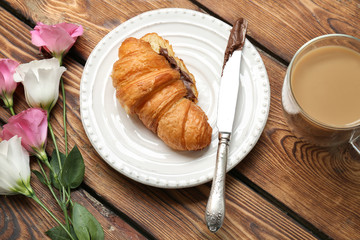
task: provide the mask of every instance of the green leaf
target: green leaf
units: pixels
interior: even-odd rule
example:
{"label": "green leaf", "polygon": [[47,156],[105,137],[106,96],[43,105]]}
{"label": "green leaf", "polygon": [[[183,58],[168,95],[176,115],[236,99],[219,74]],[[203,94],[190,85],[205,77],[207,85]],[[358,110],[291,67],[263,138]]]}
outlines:
{"label": "green leaf", "polygon": [[[55,149],[52,154],[50,164],[52,167],[54,171],[55,172],[50,172],[50,178],[55,188],[56,187],[58,190],[61,187],[59,182],[58,180],[60,179],[55,179],[54,174],[55,174],[59,177],[60,172],[60,168],[59,163]],[[63,168],[63,166],[66,158],[65,154],[64,154],[60,152],[60,160]]]}
{"label": "green leaf", "polygon": [[86,208],[75,202],[74,203],[74,204],[72,212],[72,221],[74,229],[75,232],[78,238],[82,240],[103,240],[104,238],[104,233],[102,228],[100,224],[96,219]]}
{"label": "green leaf", "polygon": [[[46,234],[48,236],[53,240],[69,240],[70,238],[63,228],[61,226],[57,226],[47,231]],[[72,227],[70,232],[73,238],[73,239],[77,240],[78,239],[73,229]]]}
{"label": "green leaf", "polygon": [[45,185],[46,185],[46,182],[43,176],[40,172],[36,170],[32,170],[32,171],[39,180],[39,181]]}
{"label": "green leaf", "polygon": [[76,145],[75,145],[66,158],[63,166],[61,180],[63,184],[66,188],[69,187],[73,189],[79,186],[83,180],[85,169],[84,161],[80,152]]}

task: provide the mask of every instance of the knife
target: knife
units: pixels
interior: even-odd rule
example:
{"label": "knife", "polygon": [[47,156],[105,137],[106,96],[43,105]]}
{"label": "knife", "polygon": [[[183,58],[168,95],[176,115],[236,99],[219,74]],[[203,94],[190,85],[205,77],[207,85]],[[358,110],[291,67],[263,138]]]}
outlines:
{"label": "knife", "polygon": [[216,232],[221,228],[225,215],[225,183],[226,169],[229,150],[230,139],[232,131],[236,107],[238,92],[240,81],[240,70],[242,54],[242,49],[245,41],[245,37],[247,29],[247,20],[241,18],[236,21],[231,31],[224,57],[224,61],[219,92],[217,118],[217,126],[219,133],[218,139],[219,138],[214,176],[211,189],[210,194],[206,208],[205,219],[208,229],[212,232]]}

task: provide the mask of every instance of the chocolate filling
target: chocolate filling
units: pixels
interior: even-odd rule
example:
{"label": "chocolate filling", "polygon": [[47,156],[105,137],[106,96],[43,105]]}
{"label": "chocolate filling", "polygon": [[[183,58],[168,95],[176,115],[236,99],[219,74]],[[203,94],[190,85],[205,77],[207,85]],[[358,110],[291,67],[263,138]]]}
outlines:
{"label": "chocolate filling", "polygon": [[170,64],[172,68],[180,72],[180,80],[182,80],[187,90],[187,92],[185,98],[190,99],[188,100],[195,101],[196,99],[196,97],[191,87],[192,87],[193,83],[191,78],[188,73],[182,70],[178,65],[176,61],[173,57],[169,56],[168,52],[166,48],[160,48],[160,50],[159,54],[165,57]]}
{"label": "chocolate filling", "polygon": [[240,18],[234,24],[229,37],[227,47],[225,51],[223,68],[230,57],[233,53],[234,51],[242,49],[244,45],[247,28],[248,23],[246,19]]}

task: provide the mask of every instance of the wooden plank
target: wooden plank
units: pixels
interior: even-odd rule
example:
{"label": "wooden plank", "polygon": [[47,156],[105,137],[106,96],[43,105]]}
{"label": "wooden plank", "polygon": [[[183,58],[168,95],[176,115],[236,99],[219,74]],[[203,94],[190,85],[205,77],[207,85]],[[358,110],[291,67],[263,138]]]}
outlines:
{"label": "wooden plank", "polygon": [[359,170],[360,166],[360,158],[351,147],[347,145],[332,149],[320,148],[300,141],[290,131],[283,116],[281,105],[281,89],[282,83],[277,79],[283,79],[285,72],[285,66],[272,64],[272,59],[262,55],[266,65],[270,78],[272,92],[270,112],[268,122],[258,143],[243,162],[235,168],[273,196],[296,212],[319,229],[335,239],[356,239],[360,234],[360,182]]}
{"label": "wooden plank", "polygon": [[[0,196],[0,239],[42,239],[46,238],[45,231],[57,225],[43,210],[39,210],[39,206],[33,201],[23,196]],[[19,21],[6,11],[0,7],[0,17],[1,21],[0,28],[0,45],[3,46],[0,53],[0,58],[10,58],[22,62],[26,62],[37,59],[39,50],[31,45],[29,32],[31,29]],[[101,203],[92,197],[84,190],[77,190],[72,195],[74,200],[87,208],[98,220],[102,224],[105,234],[105,239],[145,239],[145,237],[131,226]],[[59,210],[49,194],[45,191],[46,187],[42,186],[37,180],[34,175],[32,178],[32,185],[39,198],[48,206],[52,209],[55,209],[55,214],[61,219]],[[24,99],[23,88],[20,84],[15,93],[15,113],[28,108]],[[62,129],[61,114],[62,110],[58,104],[54,109],[56,115],[52,121],[56,129]],[[6,121],[10,116],[9,112],[3,108],[0,108],[0,117],[2,121]],[[73,61],[71,65],[76,69],[76,77],[78,82],[81,72],[82,66]],[[65,85],[68,92],[74,91],[71,87],[71,82]],[[64,76],[71,79],[75,76],[68,71]],[[35,168],[35,159],[32,163],[32,169]],[[63,133],[59,131],[56,136],[61,136]],[[47,150],[53,149],[50,143]],[[69,94],[69,100],[72,101],[71,94]],[[77,118],[78,125],[82,123]],[[58,120],[61,125],[56,121]]]}
{"label": "wooden plank", "polygon": [[163,0],[155,1],[143,1],[139,0],[133,1],[88,1],[84,0],[73,2],[72,4],[59,0],[52,1],[42,0],[35,1],[13,0],[9,1],[5,0],[10,7],[17,9],[25,19],[30,19],[35,23],[40,21],[46,24],[54,24],[65,21],[80,24],[84,27],[84,34],[78,40],[76,46],[72,49],[81,59],[86,59],[92,50],[101,39],[111,30],[130,18],[134,17],[143,12],[160,8],[185,8],[199,10],[197,6],[186,0],[167,1]]}
{"label": "wooden plank", "polygon": [[[58,224],[44,212],[33,200],[21,195],[16,195],[14,196],[0,196],[0,239],[47,239],[45,232]],[[83,190],[78,190],[72,193],[72,197],[73,201],[85,206],[99,221],[101,223],[105,233],[105,239],[146,239],[145,237],[136,231],[119,217],[95,199],[90,196]],[[37,191],[39,197],[54,213],[59,219],[63,219],[60,211],[56,204],[48,194],[39,187],[40,183],[35,183],[35,188],[41,189]]]}
{"label": "wooden plank", "polygon": [[[22,195],[14,195],[12,196],[0,196],[0,239],[43,239],[47,238],[45,232],[58,224],[34,201]],[[113,212],[81,188],[72,192],[72,200],[87,208],[101,224],[104,230],[105,235],[105,239],[146,239],[146,238]],[[57,205],[55,201],[45,187],[37,180],[35,176],[32,176],[31,184],[37,196],[54,214],[60,221],[65,222],[61,210]],[[31,162],[31,169],[38,169],[35,159]]]}
{"label": "wooden plank", "polygon": [[[295,138],[286,125],[281,108],[281,89],[286,70],[286,66],[274,64],[272,59],[262,54],[270,79],[271,87],[271,107],[268,122],[258,144],[249,155],[236,169],[262,188],[326,234],[336,239],[356,239],[360,234],[360,197],[359,158],[349,146],[342,146],[336,149],[328,149],[318,148],[302,142]],[[239,17],[246,17],[249,21],[249,36],[286,61],[289,61],[300,46],[310,39],[323,34],[336,33],[345,33],[360,38],[360,8],[359,1],[243,1],[227,0],[223,1],[199,0],[201,4],[230,23],[234,22]]]}
{"label": "wooden plank", "polygon": [[264,46],[272,52],[289,62],[292,57],[299,47],[309,40],[320,35],[332,33],[342,33],[351,35],[360,38],[360,32],[359,26],[360,18],[360,6],[359,1],[322,1],[317,0],[309,1],[288,1],[284,0],[278,1],[263,1],[259,0],[253,1],[239,0],[225,0],[221,1],[205,0],[198,0],[199,3],[216,14],[221,17],[230,24],[234,23],[237,18],[244,17],[249,20],[249,26],[248,35]]}
{"label": "wooden plank", "polygon": [[[227,181],[228,213],[223,228],[215,235],[208,231],[203,221],[206,201],[210,190],[210,184],[206,184],[193,188],[178,190],[166,190],[149,187],[135,182],[121,175],[111,168],[103,161],[98,156],[88,140],[82,127],[79,114],[79,85],[82,69],[76,62],[69,60],[64,61],[69,70],[64,76],[68,98],[67,102],[69,109],[68,116],[69,142],[72,147],[76,143],[80,148],[85,160],[86,166],[85,183],[93,188],[96,193],[106,200],[119,211],[125,214],[140,226],[159,239],[170,239],[178,237],[189,239],[215,239],[272,237],[285,239],[290,238],[300,239],[304,237],[308,239],[315,239],[312,235],[283,212],[272,205],[236,179],[229,177]],[[36,50],[30,46],[30,36],[26,34],[19,39],[19,50],[15,45],[10,47],[4,56],[16,58],[16,55],[12,57],[12,52],[16,51],[20,53],[26,49]],[[62,116],[60,103],[53,110],[54,118],[52,122],[57,136],[61,136]],[[13,28],[4,29],[4,34],[12,36],[14,32],[25,32],[29,30],[22,25],[12,23]],[[24,12],[28,3],[24,3],[15,8]],[[37,12],[25,10],[34,16],[34,21],[43,20],[37,18]],[[16,95],[17,103],[24,99],[18,90]],[[2,109],[0,114],[4,119],[8,114]],[[66,20],[72,22],[79,17],[75,14],[72,18]],[[63,149],[63,141],[59,138],[60,148]],[[68,13],[78,11],[67,8]],[[54,11],[53,8],[47,8],[48,12]],[[56,16],[55,12],[46,16]],[[2,21],[6,26],[9,21]],[[85,26],[91,26],[91,22]],[[4,45],[8,44],[5,40]]]}

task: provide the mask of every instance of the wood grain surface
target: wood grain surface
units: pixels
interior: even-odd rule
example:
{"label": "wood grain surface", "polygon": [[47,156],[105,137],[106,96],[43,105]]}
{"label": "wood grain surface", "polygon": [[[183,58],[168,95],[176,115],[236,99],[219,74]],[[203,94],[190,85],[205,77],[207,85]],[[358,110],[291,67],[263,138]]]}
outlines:
{"label": "wood grain surface", "polygon": [[[271,87],[271,108],[267,124],[263,134],[258,143],[246,160],[239,164],[236,169],[245,175],[264,190],[283,203],[323,232],[334,239],[360,239],[360,234],[360,163],[360,159],[349,146],[341,146],[335,149],[329,149],[319,148],[302,142],[295,138],[286,125],[283,116],[281,106],[281,89],[286,70],[286,66],[273,63],[272,59],[263,54],[262,57],[269,75]],[[199,2],[219,16],[223,16],[226,21],[233,22],[239,17],[246,17],[249,21],[249,35],[268,51],[285,62],[289,62],[298,48],[307,41],[313,38],[324,34],[339,33],[347,34],[360,38],[360,1],[304,1],[300,2],[286,1],[218,1],[200,0]]]}
{"label": "wood grain surface", "polygon": [[[0,56],[23,62],[41,58],[36,47],[31,45],[29,30],[39,21],[50,24],[66,21],[83,25],[85,30],[63,64],[69,69],[64,75],[67,98],[69,145],[78,144],[86,165],[85,183],[73,196],[89,208],[102,224],[107,239],[141,239],[145,238],[166,239],[323,239],[360,239],[360,160],[348,146],[342,146],[337,149],[322,149],[302,142],[295,138],[288,128],[282,114],[281,103],[281,89],[287,63],[299,47],[309,39],[322,34],[338,32],[359,36],[360,1],[305,1],[301,2],[283,1],[213,1],[209,0],[193,1],[83,1],[5,0],[0,9],[0,43],[3,47],[0,51]],[[81,123],[79,104],[79,86],[84,63],[94,47],[109,31],[128,19],[146,11],[165,7],[181,7],[209,13],[231,24],[239,17],[246,17],[249,21],[248,37],[258,48],[268,72],[271,88],[271,104],[269,118],[257,145],[241,163],[228,174],[226,194],[227,213],[223,227],[217,234],[210,234],[203,221],[205,206],[210,189],[210,183],[187,189],[167,190],[149,187],[130,180],[109,167],[98,155],[87,138]],[[44,237],[43,233],[53,224],[41,210],[34,213],[36,207],[32,202],[20,196],[0,197],[0,239],[36,239]],[[53,124],[60,148],[64,148],[62,125],[62,107],[60,101],[53,111]],[[16,91],[15,108],[16,113],[26,108],[21,87]],[[1,107],[0,116],[3,121],[11,115]],[[37,191],[41,191],[39,184],[35,182]],[[47,149],[53,149],[50,143]],[[48,199],[44,193],[44,200]],[[15,228],[22,229],[15,232]]]}
{"label": "wood grain surface", "polygon": [[288,62],[289,62],[294,54],[304,43],[313,38],[324,34],[337,33],[342,33],[351,35],[356,37],[360,37],[360,30],[359,26],[360,18],[360,2],[356,0],[323,1],[319,0],[293,1],[279,0],[281,1],[266,1],[260,0],[256,1],[236,0],[225,0],[221,1],[203,0],[197,1],[205,8],[212,12],[230,24],[234,23],[237,18],[243,17],[249,20],[249,28],[248,35],[271,52]]}
{"label": "wood grain surface", "polygon": [[[360,159],[350,146],[341,146],[335,149],[321,148],[299,141],[290,131],[283,120],[279,120],[282,115],[279,95],[272,94],[274,100],[270,110],[269,120],[260,140],[248,157],[252,160],[245,160],[235,168],[273,196],[326,234],[336,239],[356,239],[360,234],[359,226],[360,222]],[[280,83],[272,81],[271,89],[279,89]],[[276,76],[272,69],[268,68],[269,75]],[[263,57],[266,63],[267,58]]]}
{"label": "wood grain surface", "polygon": [[[46,239],[45,231],[57,225],[50,217],[33,201],[24,196],[16,195],[18,196],[0,196],[0,239]],[[38,55],[38,49],[32,46],[29,33],[31,28],[22,22],[13,17],[6,11],[0,7],[0,45],[5,46],[0,53],[0,58],[10,58],[22,62],[26,62],[40,58]],[[111,209],[100,202],[86,191],[79,189],[72,194],[72,199],[84,206],[95,216],[102,225],[104,230],[106,239],[147,239],[144,235],[136,230],[119,216],[119,213],[114,213]],[[44,187],[33,174],[31,183],[37,195],[49,208],[54,210],[54,214],[61,219],[61,215],[60,210]],[[27,108],[26,102],[24,98],[23,87],[20,85],[16,90],[14,99],[15,109],[17,113]],[[55,115],[52,121],[57,136],[62,136],[62,119],[61,114],[62,110],[60,104],[57,104],[53,111]],[[82,67],[79,63],[66,61],[65,64],[72,66],[71,70],[64,74],[65,79],[79,79]],[[76,81],[75,87],[72,81],[66,81],[66,90],[68,94],[68,102],[73,102],[74,94],[77,94],[77,102],[79,81]],[[11,116],[5,108],[0,108],[0,119],[4,122]],[[36,169],[37,163],[32,159],[31,169]],[[52,144],[48,144],[48,152],[53,149]],[[68,111],[70,112],[79,111],[79,109],[73,108]],[[81,124],[77,115],[78,124]],[[59,140],[60,146],[64,143]],[[72,146],[75,144],[71,141]]]}

